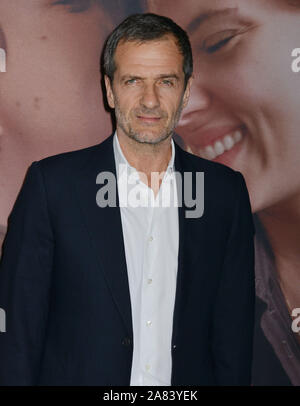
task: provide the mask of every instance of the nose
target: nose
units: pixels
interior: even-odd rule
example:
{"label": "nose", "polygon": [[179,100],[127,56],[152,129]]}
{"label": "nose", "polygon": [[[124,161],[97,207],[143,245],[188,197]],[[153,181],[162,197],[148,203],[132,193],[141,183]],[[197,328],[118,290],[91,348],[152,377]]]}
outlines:
{"label": "nose", "polygon": [[208,111],[210,107],[212,102],[212,98],[210,93],[209,93],[208,89],[206,89],[202,83],[200,84],[199,80],[194,80],[194,82],[191,88],[189,100],[187,105],[183,111],[182,117],[183,121],[185,117],[190,114],[195,112],[199,113]]}
{"label": "nose", "polygon": [[141,94],[140,104],[146,108],[151,109],[153,109],[159,107],[160,103],[159,98],[158,91],[155,86],[155,84],[145,84],[143,88],[142,95]]}

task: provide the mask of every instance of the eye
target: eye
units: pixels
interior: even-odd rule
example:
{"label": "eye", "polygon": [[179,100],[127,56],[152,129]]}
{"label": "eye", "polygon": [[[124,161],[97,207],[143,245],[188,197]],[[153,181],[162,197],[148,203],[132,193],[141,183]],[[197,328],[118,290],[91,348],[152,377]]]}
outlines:
{"label": "eye", "polygon": [[231,30],[227,30],[227,31],[222,32],[215,34],[214,34],[203,41],[202,46],[202,50],[208,54],[212,54],[218,51],[224,47],[237,35],[236,31]]}
{"label": "eye", "polygon": [[159,82],[164,86],[169,87],[173,87],[174,85],[174,80],[168,79],[163,79]]}
{"label": "eye", "polygon": [[127,85],[131,85],[136,83],[137,81],[137,79],[136,78],[132,78],[125,81],[126,86]]}

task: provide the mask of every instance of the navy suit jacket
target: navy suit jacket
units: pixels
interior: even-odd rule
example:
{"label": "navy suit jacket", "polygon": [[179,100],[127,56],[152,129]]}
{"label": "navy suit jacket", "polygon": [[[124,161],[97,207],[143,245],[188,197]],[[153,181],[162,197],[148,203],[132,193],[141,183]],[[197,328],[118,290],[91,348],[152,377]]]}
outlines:
{"label": "navy suit jacket", "polygon": [[[100,208],[96,203],[96,194],[99,189],[95,179],[101,171],[116,172],[111,135],[103,143],[80,150],[57,155],[32,163],[11,214],[0,268],[0,307],[6,311],[6,333],[0,333],[0,385],[129,385],[134,341],[132,323],[131,306],[120,212],[119,206]],[[179,243],[178,268],[171,348],[172,357],[171,385],[250,385],[255,303],[254,272],[254,227],[247,188],[242,175],[226,166],[188,154],[176,144],[175,169],[179,172],[204,172],[204,215],[195,219],[185,218],[185,204],[178,209],[179,221]]]}

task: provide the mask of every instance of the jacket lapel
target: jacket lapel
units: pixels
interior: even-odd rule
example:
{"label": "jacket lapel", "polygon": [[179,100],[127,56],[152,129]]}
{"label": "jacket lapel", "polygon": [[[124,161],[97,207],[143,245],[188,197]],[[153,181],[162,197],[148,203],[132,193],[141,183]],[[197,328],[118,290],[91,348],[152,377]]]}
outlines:
{"label": "jacket lapel", "polygon": [[[177,342],[177,338],[179,327],[179,320],[180,310],[182,303],[184,291],[183,288],[183,267],[185,259],[185,220],[185,213],[184,198],[183,193],[184,189],[183,184],[180,184],[180,180],[176,179],[177,183],[177,191],[179,202],[183,202],[181,203],[178,208],[179,239],[178,260],[177,278],[173,318],[172,346]],[[175,142],[175,171],[181,175],[181,180],[183,180],[183,170],[182,163],[180,157],[180,152],[178,147]]]}
{"label": "jacket lapel", "polygon": [[[206,229],[203,218],[198,219],[186,218],[186,212],[192,209],[185,205],[184,190],[185,172],[192,172],[196,171],[191,166],[189,160],[187,161],[184,156],[185,152],[175,143],[176,150],[175,159],[175,171],[181,175],[181,185],[177,183],[177,190],[180,204],[178,208],[179,238],[178,263],[176,289],[174,309],[173,320],[173,325],[172,346],[177,343],[178,332],[180,334],[180,319],[182,312],[188,300],[193,283],[191,283],[194,273],[202,270],[197,269],[197,264],[201,263],[204,267],[205,261],[205,249],[206,241],[205,237]],[[193,190],[195,190],[196,184],[193,180]]]}
{"label": "jacket lapel", "polygon": [[92,246],[96,258],[105,278],[115,303],[118,309],[127,331],[128,337],[133,338],[130,295],[122,228],[118,197],[117,193],[117,203],[116,207],[99,207],[96,202],[96,195],[101,186],[96,184],[97,175],[101,172],[108,172],[113,173],[116,177],[116,170],[113,149],[113,136],[111,136],[96,147],[92,155],[85,164],[80,173],[76,188],[77,194]]}

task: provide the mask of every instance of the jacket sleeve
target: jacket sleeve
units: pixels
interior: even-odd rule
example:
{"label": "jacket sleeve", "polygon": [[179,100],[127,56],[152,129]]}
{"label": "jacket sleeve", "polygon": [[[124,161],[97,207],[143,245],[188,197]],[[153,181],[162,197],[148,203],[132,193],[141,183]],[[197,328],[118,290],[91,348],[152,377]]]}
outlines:
{"label": "jacket sleeve", "polygon": [[5,313],[5,331],[0,333],[0,385],[36,385],[38,381],[39,367],[41,360],[48,312],[53,250],[53,236],[48,213],[46,193],[39,162],[34,162],[30,167],[9,219],[7,234],[3,246],[3,253],[0,265],[0,307]]}
{"label": "jacket sleeve", "polygon": [[221,277],[219,281],[218,293],[214,308],[212,346],[215,375],[217,385],[251,385],[251,371],[255,306],[254,241],[255,228],[251,211],[249,196],[245,181],[241,173],[237,172],[238,191],[234,211],[232,225],[226,249]]}

